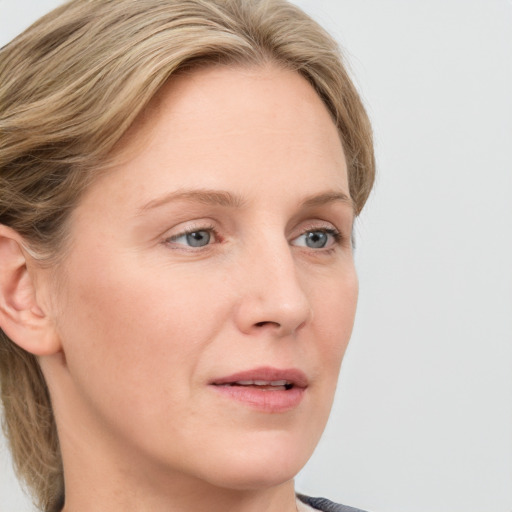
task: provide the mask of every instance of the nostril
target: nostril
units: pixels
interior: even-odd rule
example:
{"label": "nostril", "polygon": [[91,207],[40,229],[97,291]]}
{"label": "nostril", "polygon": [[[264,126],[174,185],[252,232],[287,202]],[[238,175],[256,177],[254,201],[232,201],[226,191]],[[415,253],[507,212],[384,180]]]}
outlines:
{"label": "nostril", "polygon": [[271,325],[273,325],[279,327],[280,325],[279,323],[271,321],[260,321],[262,322],[258,322],[254,325],[257,327],[263,327],[268,324]]}

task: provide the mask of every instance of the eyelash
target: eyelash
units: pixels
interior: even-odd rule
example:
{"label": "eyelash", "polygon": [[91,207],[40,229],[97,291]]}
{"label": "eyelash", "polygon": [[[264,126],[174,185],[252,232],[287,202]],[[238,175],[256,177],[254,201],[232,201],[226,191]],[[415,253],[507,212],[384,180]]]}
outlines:
{"label": "eyelash", "polygon": [[[341,232],[334,228],[331,228],[319,226],[308,226],[307,228],[303,229],[301,233],[292,240],[294,240],[305,234],[313,232],[322,232],[333,237],[334,243],[331,247],[315,249],[309,248],[315,252],[324,251],[324,253],[328,253],[334,250],[338,246],[344,244],[345,238]],[[179,233],[165,238],[162,242],[166,245],[170,245],[180,238],[201,231],[205,231],[213,235],[213,243],[220,243],[223,239],[213,225],[200,225],[198,226],[194,226]],[[188,248],[184,250],[190,250],[197,251],[209,247],[212,243],[208,243],[207,245],[198,248],[182,245]]]}

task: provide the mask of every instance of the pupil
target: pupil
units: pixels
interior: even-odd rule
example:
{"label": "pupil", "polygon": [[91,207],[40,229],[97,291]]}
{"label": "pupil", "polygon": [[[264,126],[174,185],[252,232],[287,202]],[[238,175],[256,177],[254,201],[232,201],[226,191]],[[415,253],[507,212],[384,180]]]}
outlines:
{"label": "pupil", "polygon": [[308,233],[306,239],[306,245],[311,248],[322,248],[326,245],[327,241],[327,233],[320,231],[314,231]]}
{"label": "pupil", "polygon": [[195,247],[200,247],[204,246],[208,244],[210,240],[210,233],[205,230],[194,232],[187,234],[187,241],[190,246]]}

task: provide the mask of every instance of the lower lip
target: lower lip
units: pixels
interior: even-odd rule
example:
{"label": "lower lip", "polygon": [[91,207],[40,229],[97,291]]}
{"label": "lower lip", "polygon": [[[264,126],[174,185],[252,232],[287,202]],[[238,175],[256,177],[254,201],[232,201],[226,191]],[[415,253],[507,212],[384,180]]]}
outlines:
{"label": "lower lip", "polygon": [[212,385],[216,392],[228,398],[242,403],[252,408],[262,412],[273,413],[280,413],[292,410],[298,406],[304,397],[304,393],[306,388],[296,387],[286,390],[263,390],[250,386]]}

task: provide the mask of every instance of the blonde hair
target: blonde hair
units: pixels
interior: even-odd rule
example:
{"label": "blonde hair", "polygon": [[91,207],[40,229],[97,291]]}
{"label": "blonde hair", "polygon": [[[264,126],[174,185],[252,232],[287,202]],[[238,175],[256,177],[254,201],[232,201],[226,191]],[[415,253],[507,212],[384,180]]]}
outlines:
{"label": "blonde hair", "polygon": [[[29,247],[45,261],[55,263],[66,236],[66,220],[98,168],[106,161],[117,143],[165,82],[177,72],[203,65],[276,63],[298,72],[310,82],[329,110],[339,130],[347,160],[350,192],[358,214],[367,200],[374,180],[374,159],[370,124],[359,96],[345,69],[336,43],[322,28],[299,9],[283,0],[73,0],[43,17],[0,51],[0,223],[10,226],[24,237]],[[64,499],[63,472],[57,433],[48,391],[36,358],[18,347],[0,330],[0,382],[4,413],[4,426],[18,475],[28,485],[39,508],[49,511],[60,510]]]}

